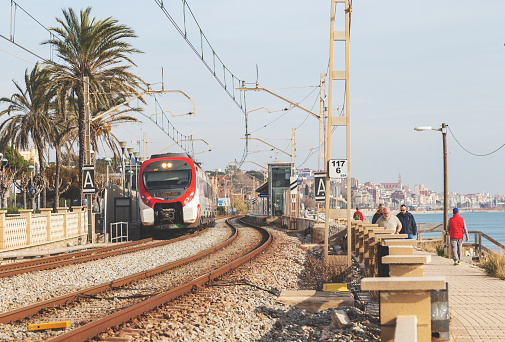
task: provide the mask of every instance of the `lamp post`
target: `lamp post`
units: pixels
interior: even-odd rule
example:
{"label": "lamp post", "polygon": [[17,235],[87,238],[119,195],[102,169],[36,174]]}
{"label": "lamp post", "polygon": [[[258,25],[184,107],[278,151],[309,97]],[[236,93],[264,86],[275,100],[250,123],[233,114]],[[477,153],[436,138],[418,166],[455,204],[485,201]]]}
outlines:
{"label": "lamp post", "polygon": [[447,148],[446,135],[447,131],[445,122],[444,124],[443,122],[441,128],[433,128],[430,126],[425,126],[415,127],[414,130],[419,131],[430,131],[428,130],[438,131],[442,132],[443,148],[443,165],[444,195],[443,224],[444,232],[443,239],[444,245],[444,249],[448,248],[447,239],[448,217],[447,219],[448,202],[447,169]]}
{"label": "lamp post", "polygon": [[133,148],[127,148],[127,150],[129,157],[128,161],[129,165],[129,183],[128,187],[129,191],[129,196],[131,199],[132,195],[132,158]]}
{"label": "lamp post", "polygon": [[111,160],[111,159],[107,157],[103,160],[107,163],[106,168],[106,183],[104,193],[104,211],[103,224],[104,242],[108,242],[106,238],[107,226],[107,200],[109,181],[109,168]]}
{"label": "lamp post", "polygon": [[136,216],[136,220],[138,220],[138,212],[139,214],[138,207],[138,199],[139,195],[138,188],[138,171],[137,166],[139,159],[140,152],[133,152],[133,154],[135,161],[135,189],[134,187],[135,193],[136,207],[137,209],[135,210]]}
{"label": "lamp post", "polygon": [[125,175],[125,165],[124,161],[126,142],[122,141],[121,141],[119,144],[122,150],[122,171],[121,184],[123,192],[123,197],[125,197]]}

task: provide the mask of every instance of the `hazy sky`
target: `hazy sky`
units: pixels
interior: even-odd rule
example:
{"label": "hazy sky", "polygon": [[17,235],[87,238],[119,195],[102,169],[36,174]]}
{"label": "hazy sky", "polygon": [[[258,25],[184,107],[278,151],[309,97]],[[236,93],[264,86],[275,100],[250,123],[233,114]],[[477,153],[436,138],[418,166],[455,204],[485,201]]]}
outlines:
{"label": "hazy sky", "polygon": [[[463,146],[476,154],[488,153],[505,143],[504,125],[505,55],[505,2],[452,0],[434,3],[403,1],[382,2],[369,0],[356,0],[352,11],[350,57],[351,173],[361,181],[394,182],[400,173],[405,185],[424,184],[435,191],[442,191],[442,138],[440,132],[415,132],[413,127],[427,125],[438,127],[445,121]],[[327,71],[329,55],[329,31],[330,1],[263,1],[228,0],[212,1],[189,0],[189,4],[200,25],[216,52],[232,73],[254,86],[258,64],[260,86],[271,89],[313,111],[319,111],[318,88],[320,74]],[[89,5],[95,18],[113,16],[136,31],[138,38],[129,41],[145,53],[133,57],[138,66],[134,71],[159,90],[163,66],[165,88],[182,90],[196,102],[196,115],[171,118],[173,125],[183,133],[208,142],[213,151],[196,155],[206,169],[224,168],[226,164],[242,157],[245,130],[244,115],[219,85],[165,16],[154,1],[90,1],[73,7],[77,10]],[[318,121],[301,110],[294,109],[286,113],[260,110],[249,113],[249,133],[291,154],[291,128],[296,128],[297,165],[317,169],[317,151],[308,159],[309,149],[318,146]],[[505,167],[505,148],[487,157],[475,157],[464,151],[448,133],[449,190],[463,193],[484,192],[505,194],[503,171]],[[13,31],[16,42],[45,58],[50,58],[50,48],[39,44],[50,35],[18,9],[14,29],[11,23],[11,1],[0,0],[0,34],[9,37]],[[14,92],[13,79],[23,84],[24,70],[32,68],[37,59],[4,39],[0,39],[0,96],[9,96]],[[148,154],[155,153],[174,143],[159,129],[139,114],[142,123],[113,128],[116,135],[138,149],[132,141],[140,140],[140,131],[148,132]],[[18,0],[19,4],[46,27],[56,26],[55,17],[61,17],[61,9],[70,2],[48,0],[41,2]],[[262,107],[274,111],[286,108],[287,104],[264,93],[247,92],[247,111]],[[275,154],[264,144],[252,140],[247,160],[263,165],[274,160]],[[173,94],[162,97],[162,108],[179,114],[192,111],[192,104],[182,96]],[[342,126],[333,133],[332,158],[345,158],[344,131]],[[165,1],[176,21],[182,23],[181,1]],[[343,92],[342,84],[335,83],[334,107],[342,108]],[[344,63],[343,44],[336,43],[335,63],[337,67]],[[208,149],[202,142],[195,142],[196,152]],[[150,106],[145,111],[149,115],[160,109]],[[289,157],[279,152],[279,160],[289,161]],[[253,163],[245,163],[244,169],[257,168]],[[337,18],[342,19],[343,13],[340,7]]]}

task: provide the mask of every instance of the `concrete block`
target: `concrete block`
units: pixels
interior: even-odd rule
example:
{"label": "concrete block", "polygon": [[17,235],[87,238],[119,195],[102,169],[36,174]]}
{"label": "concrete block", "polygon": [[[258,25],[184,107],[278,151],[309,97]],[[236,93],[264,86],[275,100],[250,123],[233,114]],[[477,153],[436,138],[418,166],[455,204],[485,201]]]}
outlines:
{"label": "concrete block", "polygon": [[390,246],[389,249],[389,255],[413,255],[413,246],[403,245],[401,246]]}
{"label": "concrete block", "polygon": [[396,317],[402,315],[413,315],[417,316],[418,324],[423,325],[431,325],[431,296],[429,291],[396,291],[392,292],[386,291],[380,291],[380,319],[381,325],[395,326]]}
{"label": "concrete block", "polygon": [[386,239],[407,239],[409,235],[405,234],[380,234],[377,232],[375,232],[375,239],[383,240]]}
{"label": "concrete block", "polygon": [[283,290],[277,300],[278,302],[294,306],[297,308],[306,310],[310,312],[322,311],[331,308],[336,308],[342,306],[354,306],[354,296],[349,292],[329,292],[310,290],[295,291],[289,290]]}
{"label": "concrete block", "polygon": [[398,316],[396,319],[396,325],[394,339],[395,341],[410,342],[417,342],[417,318],[414,314],[409,316]]}
{"label": "concrete block", "polygon": [[322,248],[320,249],[324,248],[324,245],[322,244],[301,244],[300,246],[303,250],[307,251],[313,248],[317,247],[318,248]]}
{"label": "concrete block", "polygon": [[423,264],[431,262],[431,255],[427,254],[417,254],[415,255],[410,255],[412,256],[406,255],[391,255],[383,256],[382,259],[382,263],[387,264]]}
{"label": "concrete block", "polygon": [[445,289],[445,285],[446,281],[445,277],[412,277],[392,278],[383,277],[379,278],[363,278],[361,282],[361,289],[365,291],[417,291],[421,290],[424,291]]}
{"label": "concrete block", "polygon": [[381,243],[384,246],[402,246],[404,245],[417,246],[418,243],[417,240],[409,239],[399,239],[401,240],[394,239],[396,240],[390,239],[384,239],[386,240],[382,240]]}
{"label": "concrete block", "polygon": [[[431,335],[431,326],[421,325],[417,324],[417,340],[415,341],[422,342],[432,342]],[[381,341],[386,342],[399,342],[394,339],[395,333],[395,327],[385,326],[381,326]],[[398,341],[403,342],[403,339]]]}
{"label": "concrete block", "polygon": [[390,264],[389,267],[389,276],[392,277],[423,277],[424,275],[424,265],[422,264],[413,264],[409,265],[395,264]]}
{"label": "concrete block", "polygon": [[367,232],[371,232],[385,234],[394,234],[395,230],[392,229],[388,230],[381,227],[373,227],[371,228],[367,228],[366,230]]}
{"label": "concrete block", "polygon": [[347,328],[353,325],[350,319],[345,311],[341,310],[332,310],[330,327],[333,329],[338,328],[338,329],[342,329]]}

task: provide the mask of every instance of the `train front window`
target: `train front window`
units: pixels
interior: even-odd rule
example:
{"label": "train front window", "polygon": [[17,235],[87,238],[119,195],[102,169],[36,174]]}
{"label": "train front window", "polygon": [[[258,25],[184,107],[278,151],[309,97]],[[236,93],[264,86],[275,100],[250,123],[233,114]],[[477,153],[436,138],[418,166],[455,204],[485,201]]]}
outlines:
{"label": "train front window", "polygon": [[172,189],[187,189],[191,182],[191,170],[172,170],[168,171],[164,171],[148,172],[144,173],[143,178],[144,185],[147,191],[151,190]]}

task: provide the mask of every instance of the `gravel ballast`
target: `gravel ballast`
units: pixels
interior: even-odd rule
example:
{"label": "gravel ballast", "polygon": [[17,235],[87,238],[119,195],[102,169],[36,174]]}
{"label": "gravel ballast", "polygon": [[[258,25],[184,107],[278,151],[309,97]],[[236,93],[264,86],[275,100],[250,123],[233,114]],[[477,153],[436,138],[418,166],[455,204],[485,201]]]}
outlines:
{"label": "gravel ballast", "polygon": [[[313,289],[313,285],[305,283],[304,276],[306,252],[300,248],[300,240],[275,229],[269,229],[274,238],[272,246],[255,259],[232,272],[213,286],[209,286],[194,294],[185,296],[174,303],[167,304],[150,315],[152,319],[144,318],[133,323],[127,323],[124,327],[146,330],[142,335],[133,337],[133,341],[308,341],[380,341],[380,330],[378,326],[378,317],[354,307],[339,308],[347,313],[353,323],[351,327],[344,329],[330,329],[331,317],[331,309],[313,313],[276,302],[277,294],[282,290],[298,290]],[[355,264],[353,271],[356,278],[358,269]]]}
{"label": "gravel ballast", "polygon": [[208,230],[196,237],[176,242],[168,245],[94,261],[87,263],[76,264],[54,269],[28,273],[0,279],[0,312],[4,312],[45,300],[128,276],[136,273],[154,268],[161,265],[188,257],[215,246],[229,238],[232,230],[223,223],[219,223],[213,228]]}

